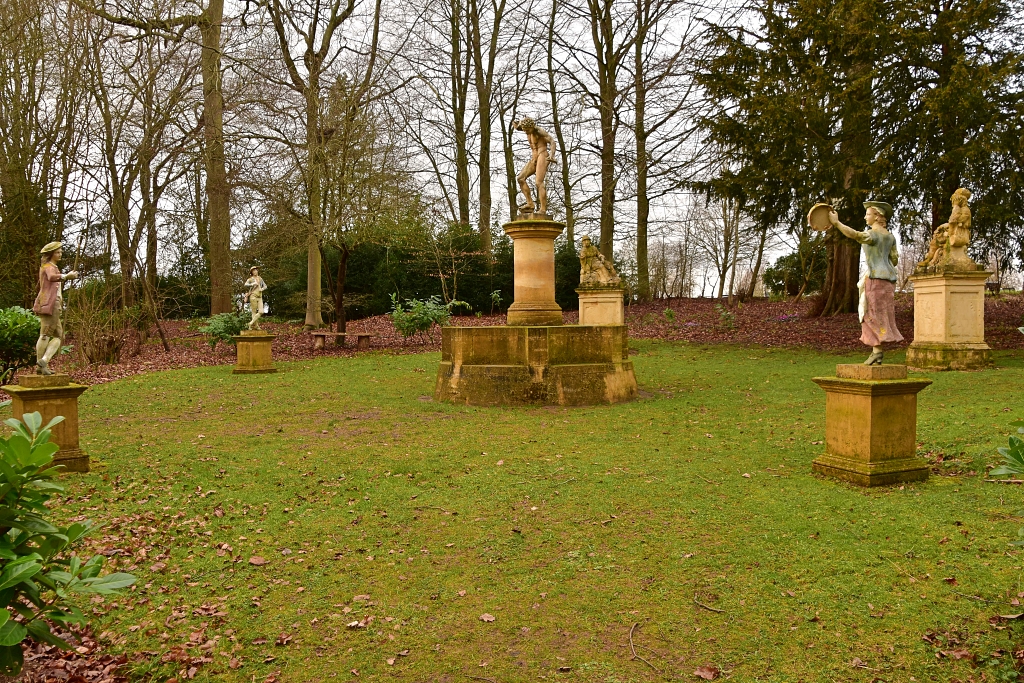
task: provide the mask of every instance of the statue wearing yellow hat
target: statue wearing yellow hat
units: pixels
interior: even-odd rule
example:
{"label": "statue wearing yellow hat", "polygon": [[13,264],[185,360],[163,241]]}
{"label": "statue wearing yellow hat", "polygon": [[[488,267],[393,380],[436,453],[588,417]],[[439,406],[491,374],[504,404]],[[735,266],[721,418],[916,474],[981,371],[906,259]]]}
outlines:
{"label": "statue wearing yellow hat", "polygon": [[57,264],[62,256],[62,243],[58,241],[46,244],[41,251],[42,258],[39,273],[39,292],[35,300],[32,311],[40,318],[40,335],[36,343],[37,363],[37,374],[46,375],[53,374],[47,364],[60,349],[64,335],[61,319],[62,307],[62,298],[61,285],[63,281],[76,279],[80,276],[75,270],[62,275]]}

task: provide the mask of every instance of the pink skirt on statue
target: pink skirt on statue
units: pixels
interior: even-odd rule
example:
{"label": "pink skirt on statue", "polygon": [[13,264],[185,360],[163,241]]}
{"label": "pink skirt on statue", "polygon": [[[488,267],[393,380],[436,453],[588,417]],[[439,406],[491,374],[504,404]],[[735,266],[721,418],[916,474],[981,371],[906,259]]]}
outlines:
{"label": "pink skirt on statue", "polygon": [[867,305],[862,325],[862,334],[859,341],[869,346],[877,346],[885,342],[899,342],[905,339],[896,327],[894,297],[895,283],[889,280],[868,278],[866,282],[865,292]]}

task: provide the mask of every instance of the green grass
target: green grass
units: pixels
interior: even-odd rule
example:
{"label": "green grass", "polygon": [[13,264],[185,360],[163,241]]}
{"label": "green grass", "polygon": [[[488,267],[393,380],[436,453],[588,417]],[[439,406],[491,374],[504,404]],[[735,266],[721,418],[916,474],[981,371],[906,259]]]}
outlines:
{"label": "green grass", "polygon": [[[438,355],[373,355],[282,364],[277,375],[232,376],[226,366],[156,373],[91,388],[81,399],[82,441],[97,465],[90,475],[68,477],[71,495],[57,510],[65,518],[81,513],[112,524],[95,535],[95,547],[127,549],[140,581],[134,594],[96,606],[96,629],[120,651],[157,653],[135,668],[164,680],[185,665],[159,661],[175,645],[216,640],[195,680],[262,681],[274,671],[282,681],[628,681],[692,680],[695,667],[711,663],[736,681],[948,681],[973,675],[969,661],[942,657],[921,636],[937,632],[941,650],[965,649],[984,658],[1019,643],[1019,627],[995,630],[989,617],[1022,610],[1009,604],[1022,586],[1022,558],[1009,544],[1021,524],[1021,488],[983,482],[981,474],[1021,413],[1024,355],[1002,354],[995,371],[935,374],[920,398],[918,435],[923,452],[944,452],[946,473],[922,484],[867,490],[813,476],[809,468],[824,436],[824,394],[808,378],[832,373],[835,363],[862,360],[794,350],[641,343],[634,359],[643,397],[632,404],[592,408],[482,409],[430,403]],[[248,564],[254,554],[270,560],[264,567]],[[374,616],[364,629],[345,625]]]}

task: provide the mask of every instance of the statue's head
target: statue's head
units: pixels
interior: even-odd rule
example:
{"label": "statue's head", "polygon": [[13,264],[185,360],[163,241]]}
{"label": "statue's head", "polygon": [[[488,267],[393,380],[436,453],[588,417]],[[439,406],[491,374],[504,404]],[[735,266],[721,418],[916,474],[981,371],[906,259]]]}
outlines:
{"label": "statue's head", "polygon": [[61,259],[62,255],[62,243],[58,241],[47,243],[40,252],[43,263],[49,262],[53,262],[55,263]]}
{"label": "statue's head", "polygon": [[889,220],[893,214],[893,210],[890,204],[883,202],[870,201],[862,203],[866,210],[865,217],[866,223],[870,226],[881,223],[882,227],[886,227]]}
{"label": "statue's head", "polygon": [[583,248],[588,248],[591,244],[591,238],[587,235],[583,235],[581,241]]}
{"label": "statue's head", "polygon": [[251,266],[249,273],[253,276],[257,276],[258,278],[259,274],[258,267],[254,266],[252,268]]}
{"label": "statue's head", "polygon": [[952,194],[952,204],[955,206],[966,206],[968,201],[972,195],[968,189],[964,188],[959,188]]}
{"label": "statue's head", "polygon": [[938,227],[935,232],[935,238],[938,243],[943,244],[948,240],[948,230],[946,224],[943,224]]}
{"label": "statue's head", "polygon": [[518,129],[528,133],[532,131],[536,126],[535,120],[529,117],[524,117],[519,121],[517,125]]}

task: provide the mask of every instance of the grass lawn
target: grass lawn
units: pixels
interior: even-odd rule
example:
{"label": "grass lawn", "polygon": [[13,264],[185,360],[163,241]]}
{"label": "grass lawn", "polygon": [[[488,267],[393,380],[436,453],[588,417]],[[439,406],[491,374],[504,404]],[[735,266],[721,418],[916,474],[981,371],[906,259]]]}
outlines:
{"label": "grass lawn", "polygon": [[232,376],[228,366],[154,373],[91,388],[81,399],[83,446],[93,455],[94,473],[67,477],[72,495],[57,507],[62,519],[81,514],[108,524],[91,541],[96,549],[121,550],[116,567],[134,566],[140,582],[133,594],[93,605],[96,630],[119,651],[152,653],[134,669],[163,680],[195,665],[197,681],[472,681],[500,683],[543,680],[605,682],[694,680],[697,667],[710,664],[735,681],[940,681],[995,680],[992,654],[1021,642],[1021,627],[988,624],[991,616],[1024,611],[1010,603],[1021,590],[1023,557],[1010,545],[1024,516],[1021,487],[984,483],[983,472],[1023,411],[1024,352],[997,353],[998,370],[933,374],[934,384],[921,394],[918,433],[922,453],[943,454],[943,473],[922,484],[867,491],[810,474],[824,434],[824,393],[808,378],[833,373],[835,363],[863,360],[808,351],[634,342],[642,399],[630,404],[591,408],[482,409],[429,402],[439,355],[371,355],[281,364],[276,375]]}

